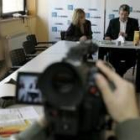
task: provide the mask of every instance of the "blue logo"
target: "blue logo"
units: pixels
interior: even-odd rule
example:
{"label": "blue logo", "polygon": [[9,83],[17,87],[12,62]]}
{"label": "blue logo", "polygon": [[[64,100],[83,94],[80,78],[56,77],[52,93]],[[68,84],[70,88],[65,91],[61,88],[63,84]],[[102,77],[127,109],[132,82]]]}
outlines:
{"label": "blue logo", "polygon": [[52,17],[57,17],[57,12],[52,12]]}
{"label": "blue logo", "polygon": [[67,24],[70,25],[71,23],[70,19],[69,21],[68,19]]}
{"label": "blue logo", "polygon": [[86,13],[86,18],[90,18],[90,13]]}
{"label": "blue logo", "polygon": [[68,10],[73,10],[74,8],[74,6],[72,5],[68,5]]}
{"label": "blue logo", "polygon": [[133,7],[130,7],[130,12],[134,11],[133,10]]}
{"label": "blue logo", "polygon": [[113,14],[109,14],[109,18],[110,20],[115,18],[115,15]]}
{"label": "blue logo", "polygon": [[52,27],[52,32],[57,32],[58,28],[57,30],[57,27]]}

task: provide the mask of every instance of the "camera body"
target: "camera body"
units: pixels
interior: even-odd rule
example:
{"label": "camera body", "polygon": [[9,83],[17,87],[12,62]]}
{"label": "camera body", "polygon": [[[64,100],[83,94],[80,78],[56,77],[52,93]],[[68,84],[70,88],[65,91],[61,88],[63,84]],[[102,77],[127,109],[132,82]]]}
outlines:
{"label": "camera body", "polygon": [[42,93],[43,98],[42,98],[45,110],[46,119],[47,119],[49,123],[48,127],[49,133],[54,135],[55,139],[86,140],[91,139],[95,140],[97,139],[99,140],[100,134],[103,130],[105,122],[105,116],[106,112],[100,92],[97,87],[95,80],[95,75],[100,72],[96,66],[95,67],[95,62],[88,59],[88,56],[96,52],[98,48],[97,45],[90,42],[84,42],[72,47],[68,53],[66,58],[64,58],[62,62],[58,62],[53,64],[47,68],[39,78],[38,82],[38,86]]}

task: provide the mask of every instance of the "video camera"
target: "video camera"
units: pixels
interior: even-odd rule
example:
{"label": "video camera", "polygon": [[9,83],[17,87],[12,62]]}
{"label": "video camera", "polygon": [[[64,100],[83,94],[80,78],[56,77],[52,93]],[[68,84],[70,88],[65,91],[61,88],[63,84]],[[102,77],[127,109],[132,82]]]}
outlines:
{"label": "video camera", "polygon": [[[34,104],[41,103],[44,105],[45,115],[48,122],[47,133],[48,138],[52,136],[56,140],[98,140],[103,139],[102,134],[104,129],[106,112],[105,108],[100,92],[97,87],[95,81],[95,76],[99,71],[95,64],[94,60],[88,59],[90,54],[94,54],[98,50],[98,46],[90,41],[86,41],[78,44],[70,49],[65,58],[61,62],[57,62],[49,66],[43,73],[38,76],[38,74],[24,73],[19,73],[18,78],[18,83],[16,93],[17,97],[17,101],[21,103],[27,103]],[[34,90],[29,92],[30,100],[22,100],[20,91],[23,86],[21,83],[27,84],[26,88],[27,87],[31,87],[31,83],[36,83],[36,90]],[[35,77],[30,80],[35,82],[30,82],[29,77]],[[39,78],[37,84],[36,82],[37,78]],[[42,97],[42,101],[40,100]]]}

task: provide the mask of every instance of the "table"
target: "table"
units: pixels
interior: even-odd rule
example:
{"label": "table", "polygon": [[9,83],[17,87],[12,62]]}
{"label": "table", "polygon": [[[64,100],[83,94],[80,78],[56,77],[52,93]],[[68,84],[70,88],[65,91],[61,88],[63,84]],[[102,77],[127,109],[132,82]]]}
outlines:
{"label": "table", "polygon": [[[2,81],[1,80],[0,85],[6,83],[4,82],[8,82],[11,78],[15,80],[16,80],[18,72],[22,71],[23,72],[38,72],[40,73],[44,71],[47,67],[53,63],[58,62],[60,62],[66,55],[66,54],[69,50],[69,49],[77,44],[76,42],[68,41],[59,41],[58,43],[54,44],[54,45],[43,52],[41,53],[36,57],[27,63],[19,69],[9,76]],[[95,42],[99,45],[99,49],[106,48],[115,49],[119,48],[120,49],[134,49],[138,51],[137,65],[136,74],[136,87],[137,91],[140,91],[140,72],[139,73],[140,67],[140,45],[138,46],[134,46],[132,42],[127,42],[122,46],[116,46],[116,45],[111,43],[109,44],[104,43],[99,41],[97,43],[97,41]]]}
{"label": "table", "polygon": [[102,42],[98,42],[99,48],[100,51],[103,47],[104,50],[104,48],[111,49],[126,49],[126,50],[130,49],[137,50],[137,60],[136,75],[136,82],[135,80],[136,90],[138,92],[140,92],[140,71],[139,73],[140,69],[140,45],[136,46],[133,45],[133,42],[127,41],[126,42],[126,43],[120,46],[118,46],[114,43],[110,43],[109,45],[109,43],[107,44]]}
{"label": "table", "polygon": [[[117,46],[115,42],[113,42],[109,41],[108,43],[104,43],[104,41],[100,41],[96,43],[98,44],[100,48],[110,48],[123,49],[137,49],[135,50],[140,49],[140,45],[136,46],[134,46],[132,41],[127,41],[123,44],[119,46]],[[110,43],[109,44],[109,42],[110,42]]]}

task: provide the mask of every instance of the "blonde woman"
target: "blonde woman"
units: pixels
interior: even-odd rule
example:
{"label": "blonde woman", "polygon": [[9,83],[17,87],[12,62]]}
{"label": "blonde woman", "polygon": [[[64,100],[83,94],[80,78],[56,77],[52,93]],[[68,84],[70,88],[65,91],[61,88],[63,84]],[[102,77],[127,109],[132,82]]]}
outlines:
{"label": "blonde woman", "polygon": [[85,12],[81,9],[76,9],[74,12],[71,25],[69,27],[67,31],[66,32],[66,37],[65,35],[66,40],[75,41],[85,41],[89,39],[92,39],[91,23],[90,21],[85,19]]}

